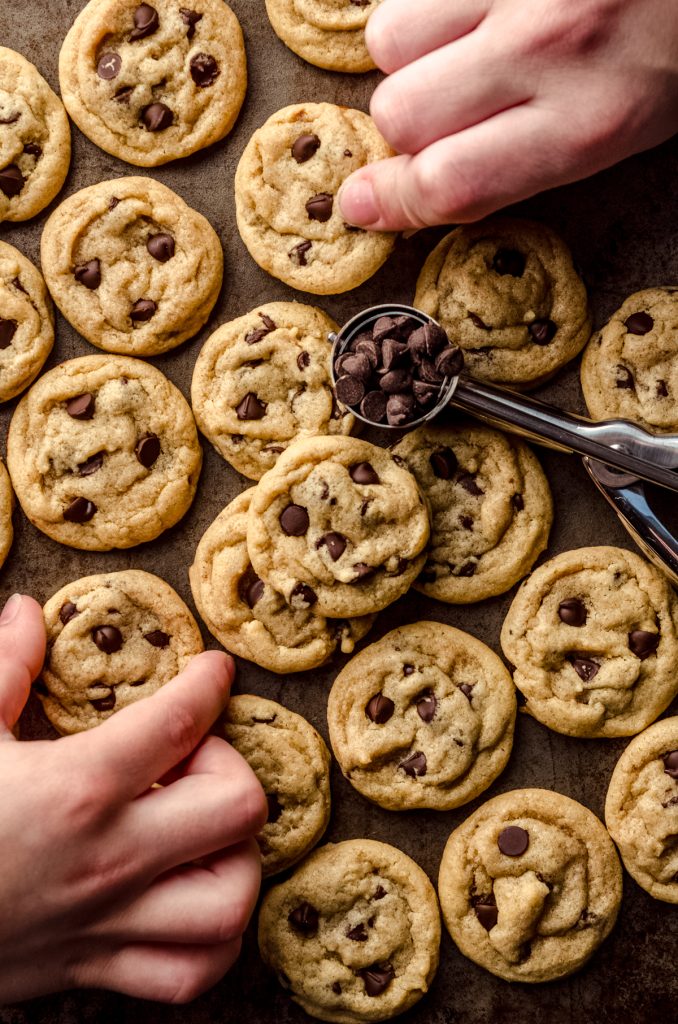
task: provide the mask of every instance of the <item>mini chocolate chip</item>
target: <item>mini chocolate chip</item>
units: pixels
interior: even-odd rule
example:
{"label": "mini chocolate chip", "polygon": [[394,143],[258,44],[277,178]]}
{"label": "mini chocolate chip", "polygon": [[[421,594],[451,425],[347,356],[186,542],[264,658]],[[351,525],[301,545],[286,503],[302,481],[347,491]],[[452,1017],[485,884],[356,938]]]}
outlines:
{"label": "mini chocolate chip", "polygon": [[[382,360],[383,368],[388,371],[395,367],[400,366],[406,362],[409,351],[406,344],[391,338],[384,339],[382,347]],[[373,341],[372,343],[376,352],[376,346]]]}
{"label": "mini chocolate chip", "polygon": [[141,120],[148,131],[155,132],[167,129],[174,123],[174,115],[170,108],[163,103],[155,102],[143,108],[141,112]]}
{"label": "mini chocolate chip", "polygon": [[384,316],[378,318],[374,324],[372,330],[372,337],[375,342],[383,341],[387,336],[393,336],[396,332],[396,325],[394,319],[388,316]]}
{"label": "mini chocolate chip", "polygon": [[360,404],[360,413],[371,423],[381,423],[386,415],[387,405],[387,397],[382,391],[371,391],[366,394]]}
{"label": "mini chocolate chip", "polygon": [[380,692],[372,697],[367,704],[365,708],[365,714],[372,722],[381,725],[389,721],[393,714],[395,709],[395,705],[393,701]]}
{"label": "mini chocolate chip", "polygon": [[412,386],[413,395],[419,405],[425,408],[431,406],[440,394],[440,388],[437,384],[414,380]]}
{"label": "mini chocolate chip", "polygon": [[364,385],[362,381],[347,374],[340,377],[335,384],[335,390],[337,398],[345,405],[352,406],[359,404],[363,398],[365,393]]}
{"label": "mini chocolate chip", "polygon": [[337,995],[339,995],[342,993],[342,989],[340,984],[338,981],[334,981],[332,985],[332,992]]}
{"label": "mini chocolate chip", "polygon": [[25,180],[21,171],[17,165],[12,163],[8,165],[0,171],[0,189],[7,198],[13,198],[19,195],[25,185]]}
{"label": "mini chocolate chip", "polygon": [[239,593],[242,600],[252,609],[263,596],[265,588],[264,583],[254,572],[250,567],[249,573],[241,579],[239,587]]}
{"label": "mini chocolate chip", "polygon": [[128,103],[134,88],[133,86],[125,86],[116,91],[113,98],[116,102],[121,103]]}
{"label": "mini chocolate chip", "polygon": [[78,472],[81,477],[85,477],[94,474],[102,467],[104,459],[104,452],[99,452],[90,457],[82,463],[78,464]]}
{"label": "mini chocolate chip", "polygon": [[191,76],[195,84],[200,88],[205,88],[213,85],[220,73],[220,69],[218,63],[213,56],[205,53],[198,53],[191,58],[190,65],[190,70]]}
{"label": "mini chocolate chip", "polygon": [[665,380],[661,379],[656,382],[656,393],[658,397],[668,397],[669,392],[667,384]]}
{"label": "mini chocolate chip", "polygon": [[370,967],[361,969],[357,972],[362,978],[364,982],[366,994],[371,997],[377,997],[385,992],[395,977],[395,972],[390,964],[381,965],[375,964]]}
{"label": "mini chocolate chip", "polygon": [[498,918],[498,910],[495,904],[480,903],[476,903],[474,909],[479,922],[488,932],[496,925]]}
{"label": "mini chocolate chip", "polygon": [[307,261],[306,256],[312,247],[312,243],[310,240],[306,240],[293,247],[288,253],[289,258],[298,265],[303,267],[307,266]]}
{"label": "mini chocolate chip", "polygon": [[108,695],[102,698],[95,699],[91,699],[90,703],[96,710],[101,712],[111,710],[115,707],[116,701],[116,695],[114,691],[111,691]]}
{"label": "mini chocolate chip", "polygon": [[144,639],[155,648],[163,649],[169,646],[170,638],[168,634],[163,631],[158,629],[145,634],[144,635]]}
{"label": "mini chocolate chip", "polygon": [[625,326],[628,332],[635,335],[644,335],[650,331],[654,325],[654,320],[649,314],[643,311],[639,311],[630,315],[625,322]]}
{"label": "mini chocolate chip", "polygon": [[0,116],[0,125],[9,125],[14,124],[18,122],[21,116],[20,112],[16,112],[7,116]]}
{"label": "mini chocolate chip", "polygon": [[33,156],[37,159],[42,155],[42,150],[41,146],[36,143],[26,143],[23,148],[23,152]]}
{"label": "mini chocolate chip", "polygon": [[78,610],[74,602],[66,601],[61,607],[59,615],[60,620],[64,626],[76,616],[78,615]]}
{"label": "mini chocolate chip", "polygon": [[388,397],[386,412],[388,423],[393,426],[403,426],[414,417],[416,407],[416,403],[413,395],[409,394],[393,394]]}
{"label": "mini chocolate chip", "polygon": [[386,891],[382,885],[378,885],[375,891],[373,896],[373,900],[377,900],[377,901],[382,899],[387,895]]}
{"label": "mini chocolate chip", "polygon": [[361,462],[352,464],[348,467],[348,471],[351,478],[354,482],[363,485],[380,484],[380,478],[372,466],[369,462]]}
{"label": "mini chocolate chip", "polygon": [[664,772],[670,776],[673,780],[678,780],[678,749],[665,753],[662,758],[664,765]]}
{"label": "mini chocolate chip", "polygon": [[303,134],[296,139],[291,148],[291,152],[294,159],[298,164],[303,164],[313,157],[319,148],[321,144],[319,137],[314,134]]}
{"label": "mini chocolate chip", "polygon": [[546,345],[552,340],[556,333],[557,329],[557,325],[551,320],[547,318],[537,318],[529,324],[528,331],[535,343],[541,345]]}
{"label": "mini chocolate chip", "polygon": [[462,514],[459,517],[459,522],[462,527],[467,530],[472,530],[474,525],[474,519],[470,515]]}
{"label": "mini chocolate chip", "polygon": [[302,350],[297,357],[297,364],[298,368],[302,371],[310,365],[311,358],[309,353],[305,350]]}
{"label": "mini chocolate chip", "polygon": [[457,477],[457,481],[471,496],[481,496],[485,493],[476,482],[475,474],[469,473],[460,473]]}
{"label": "mini chocolate chip", "polygon": [[398,765],[409,777],[414,778],[424,776],[427,770],[427,762],[425,754],[420,751],[412,754]]}
{"label": "mini chocolate chip", "polygon": [[96,645],[103,653],[110,654],[114,653],[121,649],[123,642],[123,638],[120,631],[117,627],[109,625],[97,626],[91,630],[92,639]]}
{"label": "mini chocolate chip", "polygon": [[457,575],[460,577],[470,577],[474,575],[476,571],[477,567],[477,563],[472,561],[468,561],[461,566],[458,571]]}
{"label": "mini chocolate chip", "polygon": [[635,383],[633,375],[629,369],[621,364],[616,365],[616,375],[615,386],[619,389],[624,389],[633,390],[635,386]]}
{"label": "mini chocolate chip", "polygon": [[435,370],[445,377],[450,377],[457,376],[462,370],[464,363],[463,354],[461,348],[454,346],[448,346],[439,353],[435,360]]}
{"label": "mini chocolate chip", "polygon": [[411,372],[407,369],[402,368],[389,371],[382,376],[380,383],[380,387],[386,394],[391,395],[401,394],[408,391],[411,387],[412,383],[412,377]]}
{"label": "mini chocolate chip", "polygon": [[335,532],[329,532],[319,539],[318,545],[325,545],[333,561],[337,561],[346,549],[347,543],[346,539],[342,534]]}
{"label": "mini chocolate chip", "polygon": [[318,221],[323,223],[328,221],[332,215],[333,207],[333,198],[330,194],[324,193],[319,193],[307,201],[305,206],[309,219]]}
{"label": "mini chocolate chip", "polygon": [[529,833],[524,829],[517,826],[508,826],[501,831],[497,839],[497,844],[501,853],[507,856],[514,857],[520,856],[525,853],[529,845]]}
{"label": "mini chocolate chip", "polygon": [[491,329],[476,313],[472,312],[468,312],[468,317],[474,325],[479,329],[487,331],[490,331]]}
{"label": "mini chocolate chip", "polygon": [[73,274],[76,280],[85,287],[90,290],[96,290],[100,286],[101,280],[101,268],[99,259],[96,258],[85,263],[77,265],[74,269]]}
{"label": "mini chocolate chip", "polygon": [[161,451],[160,441],[156,434],[150,433],[145,433],[137,442],[135,449],[135,454],[137,459],[145,468],[149,469],[157,460]]}
{"label": "mini chocolate chip", "polygon": [[414,361],[418,363],[423,359],[434,359],[443,348],[449,345],[448,337],[443,329],[435,324],[429,323],[415,329],[409,336],[407,344]]}
{"label": "mini chocolate chip", "polygon": [[288,536],[303,536],[307,531],[309,527],[309,517],[306,508],[296,504],[290,504],[284,509],[279,518],[280,525],[284,533]]}
{"label": "mini chocolate chip", "polygon": [[430,456],[429,461],[434,474],[438,479],[448,480],[452,478],[458,467],[458,462],[455,454],[451,448],[447,447],[434,450]]}
{"label": "mini chocolate chip", "polygon": [[437,700],[432,691],[426,690],[419,695],[416,700],[416,706],[418,714],[422,721],[428,724],[434,719],[437,708]]}
{"label": "mini chocolate chip", "polygon": [[145,38],[155,33],[159,26],[159,19],[157,11],[150,4],[142,3],[134,12],[133,19],[135,27],[130,34],[130,40],[135,41]]}
{"label": "mini chocolate chip", "polygon": [[364,924],[361,922],[347,931],[346,934],[352,941],[363,942],[368,940],[368,935]]}
{"label": "mini chocolate chip", "polygon": [[496,273],[503,276],[508,275],[515,277],[521,277],[524,273],[526,261],[525,256],[519,251],[507,248],[500,248],[495,254],[493,259],[492,266]]}
{"label": "mini chocolate chip", "polygon": [[513,506],[516,511],[521,511],[525,508],[523,496],[519,493],[515,493],[512,497],[511,501]]}
{"label": "mini chocolate chip", "polygon": [[3,350],[9,347],[16,332],[19,324],[13,320],[0,318],[0,350]]}
{"label": "mini chocolate chip", "polygon": [[600,664],[592,659],[580,654],[573,652],[567,656],[567,657],[579,677],[586,683],[596,676],[600,669]]}
{"label": "mini chocolate chip", "polygon": [[290,603],[293,607],[295,602],[304,607],[312,607],[317,601],[317,595],[311,587],[302,582],[298,582],[293,588],[290,594]]}
{"label": "mini chocolate chip", "polygon": [[66,402],[66,408],[68,415],[77,420],[89,420],[93,417],[95,409],[95,401],[94,396],[88,392],[77,396],[71,399]]}
{"label": "mini chocolate chip", "polygon": [[638,629],[628,633],[628,642],[630,650],[642,661],[657,651],[660,639],[660,634]]}
{"label": "mini chocolate chip", "polygon": [[180,15],[184,23],[188,26],[187,37],[190,41],[195,36],[195,27],[198,22],[202,20],[203,16],[202,14],[190,9],[184,8],[180,8]]}
{"label": "mini chocolate chip", "polygon": [[153,300],[143,298],[138,300],[134,303],[130,312],[130,317],[133,323],[141,323],[148,322],[154,315],[157,310],[157,305]]}
{"label": "mini chocolate chip", "polygon": [[242,421],[253,420],[258,420],[264,417],[266,412],[267,404],[260,401],[254,393],[249,392],[236,407],[236,412],[238,419]]}
{"label": "mini chocolate chip", "polygon": [[473,684],[463,683],[458,687],[461,692],[465,695],[467,699],[471,702],[472,698]]}
{"label": "mini chocolate chip", "polygon": [[114,196],[110,199],[108,207],[109,211],[112,211],[119,204],[121,200]]}
{"label": "mini chocolate chip", "polygon": [[147,249],[149,253],[153,258],[162,263],[166,263],[174,257],[175,253],[175,242],[173,236],[164,232],[149,236],[147,243]]}
{"label": "mini chocolate chip", "polygon": [[376,568],[363,562],[353,564],[353,568],[356,574],[352,580],[350,581],[352,584],[365,581],[373,576],[376,572]]}
{"label": "mini chocolate chip", "polygon": [[571,626],[580,627],[586,623],[587,619],[587,610],[582,600],[578,598],[568,598],[560,603],[558,609],[558,614],[562,622]]}
{"label": "mini chocolate chip", "polygon": [[85,523],[92,519],[97,510],[97,506],[91,501],[83,497],[75,497],[63,511],[63,516],[66,521],[81,524]]}
{"label": "mini chocolate chip", "polygon": [[114,80],[118,75],[122,65],[122,60],[120,56],[117,52],[110,51],[102,54],[98,60],[97,69],[97,73],[100,78],[104,80]]}
{"label": "mini chocolate chip", "polygon": [[312,935],[317,932],[319,920],[319,913],[309,902],[303,902],[288,914],[288,921],[296,930],[306,935]]}

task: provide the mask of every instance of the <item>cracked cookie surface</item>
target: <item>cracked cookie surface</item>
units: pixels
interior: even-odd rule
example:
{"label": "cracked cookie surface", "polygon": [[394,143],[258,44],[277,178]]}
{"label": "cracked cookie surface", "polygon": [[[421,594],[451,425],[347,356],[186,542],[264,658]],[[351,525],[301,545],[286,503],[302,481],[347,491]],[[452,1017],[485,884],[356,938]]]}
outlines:
{"label": "cracked cookie surface", "polygon": [[313,65],[329,70],[358,73],[374,69],[375,65],[366,47],[364,33],[368,19],[381,0],[291,0],[265,0],[269,18],[276,34],[296,54]]}
{"label": "cracked cookie surface", "polygon": [[357,641],[367,633],[374,620],[372,616],[341,620],[328,620],[311,607],[290,607],[280,593],[257,576],[251,566],[246,543],[249,506],[255,489],[250,489],[236,497],[220,514],[201,538],[189,574],[194,599],[199,612],[211,633],[230,652],[280,674],[307,670],[322,665],[337,649],[351,654]]}
{"label": "cracked cookie surface", "polygon": [[202,457],[191,410],[182,395],[159,370],[140,360],[120,356],[96,355],[66,361],[42,376],[19,402],[11,421],[8,439],[8,468],[20,504],[32,523],[53,539],[76,548],[94,550],[129,547],[153,539],[183,516],[194,498]]}
{"label": "cracked cookie surface", "polygon": [[233,127],[246,93],[247,73],[243,34],[235,14],[223,0],[200,0],[199,10],[185,0],[153,0],[152,5],[132,0],[91,0],[76,19],[63,44],[59,60],[61,91],[69,114],[84,134],[102,149],[136,166],[153,167],[188,155],[223,138]]}
{"label": "cracked cookie surface", "polygon": [[16,396],[36,378],[52,348],[54,341],[54,317],[52,304],[42,277],[34,265],[20,251],[0,240],[0,403]]}
{"label": "cracked cookie surface", "polygon": [[278,457],[291,442],[305,436],[350,433],[354,423],[353,414],[334,399],[330,369],[331,351],[328,333],[339,329],[334,321],[316,308],[291,301],[260,305],[247,314],[219,327],[203,345],[195,365],[191,392],[193,409],[200,429],[224,458],[247,477],[257,480],[276,463]]}
{"label": "cracked cookie surface", "polygon": [[432,522],[431,539],[426,564],[414,586],[430,597],[450,603],[469,603],[505,592],[530,569],[547,544],[553,517],[553,505],[548,483],[537,458],[523,442],[486,427],[469,423],[446,427],[421,427],[405,436],[393,449],[415,476],[429,504]]}
{"label": "cracked cookie surface", "polygon": [[328,703],[328,721],[332,748],[346,778],[363,795],[391,811],[419,808],[449,810],[472,799],[488,787],[506,766],[511,751],[516,710],[515,692],[510,675],[498,657],[487,646],[470,635],[442,623],[422,621],[396,629],[358,654],[344,667],[333,684]]}
{"label": "cracked cookie surface", "polygon": [[246,544],[255,573],[279,591],[293,608],[311,608],[333,618],[363,616],[380,610],[405,593],[421,569],[430,530],[428,511],[414,477],[388,451],[361,440],[337,436],[298,441],[284,452],[254,490]]}
{"label": "cracked cookie surface", "polygon": [[678,904],[678,717],[671,717],[655,723],[631,741],[616,764],[609,786],[605,808],[606,824],[619,849],[624,865],[635,881],[656,899]]}
{"label": "cracked cookie surface", "polygon": [[325,103],[306,103],[286,107],[271,116],[252,136],[240,160],[235,177],[236,214],[239,232],[253,259],[267,272],[295,288],[315,294],[337,294],[358,286],[374,274],[389,256],[395,241],[394,234],[358,230],[344,223],[336,197],[341,185],[351,173],[366,164],[392,155],[391,149],[381,137],[370,117],[361,111]]}
{"label": "cracked cookie surface", "polygon": [[157,355],[173,348],[197,333],[207,320],[219,294],[223,273],[223,255],[220,241],[207,219],[188,206],[173,190],[146,177],[125,177],[95,184],[69,197],[54,211],[44,228],[41,244],[42,263],[50,292],[64,316],[89,342],[109,352],[131,355]]}
{"label": "cracked cookie surface", "polygon": [[13,540],[13,529],[12,516],[14,505],[14,496],[9,475],[2,460],[0,460],[0,567],[5,562]]}
{"label": "cracked cookie surface", "polygon": [[678,601],[664,574],[636,554],[616,547],[586,547],[560,554],[542,565],[522,584],[508,612],[501,631],[501,645],[507,659],[515,666],[514,682],[527,699],[524,710],[555,731],[572,736],[611,737],[632,735],[644,729],[665,709],[678,691]]}
{"label": "cracked cookie surface", "polygon": [[497,216],[475,224],[460,226],[444,238],[427,258],[418,280],[413,305],[437,319],[450,338],[463,349],[466,368],[471,375],[484,380],[530,387],[538,385],[581,351],[591,335],[591,322],[585,286],[576,271],[566,244],[545,225]]}
{"label": "cracked cookie surface", "polygon": [[395,847],[368,839],[357,839],[324,846],[307,858],[290,879],[270,890],[264,899],[259,916],[259,945],[262,958],[307,1013],[322,1020],[350,1024],[360,1021],[382,1021],[407,1010],[427,992],[439,964],[440,920],[435,892],[427,876],[416,863]]}
{"label": "cracked cookie surface", "polygon": [[257,837],[262,856],[262,871],[265,878],[278,873],[300,860],[320,839],[328,824],[330,816],[330,754],[321,736],[306,719],[273,701],[252,695],[239,695],[231,698],[223,720],[217,729],[248,762],[265,792],[269,808],[268,820]]}
{"label": "cracked cookie surface", "polygon": [[34,65],[14,50],[0,46],[0,221],[23,221],[34,216],[47,206],[61,189],[70,166],[71,148],[70,127],[64,106]]}
{"label": "cracked cookie surface", "polygon": [[95,727],[121,708],[151,695],[184,668],[190,658],[203,650],[201,635],[193,616],[176,592],[160,578],[140,570],[125,570],[120,572],[85,577],[65,586],[49,599],[44,608],[48,654],[37,691],[48,719],[61,734],[71,734]]}
{"label": "cracked cookie surface", "polygon": [[504,980],[536,983],[566,976],[581,967],[614,927],[622,896],[622,872],[613,843],[599,819],[584,806],[560,794],[540,789],[524,789],[505,793],[485,803],[451,834],[443,853],[439,877],[439,894],[444,922],[462,954]]}

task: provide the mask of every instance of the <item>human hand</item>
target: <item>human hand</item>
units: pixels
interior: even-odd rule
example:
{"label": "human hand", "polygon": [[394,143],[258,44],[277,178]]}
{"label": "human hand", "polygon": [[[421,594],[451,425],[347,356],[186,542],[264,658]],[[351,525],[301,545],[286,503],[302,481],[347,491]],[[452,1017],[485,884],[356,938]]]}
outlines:
{"label": "human hand", "polygon": [[[226,705],[234,669],[230,657],[213,651],[196,656],[178,677],[149,698],[124,709],[92,731],[53,741],[17,742],[11,733],[44,659],[45,635],[41,607],[31,598],[14,595],[0,615],[0,991],[1,1004],[71,987],[104,987],[138,997],[178,1003],[188,1001],[216,982],[237,959],[241,938],[255,904],[260,882],[260,853],[253,838],[268,817],[264,793],[247,763],[223,739],[203,736]],[[158,780],[164,788],[149,789]]]}
{"label": "human hand", "polygon": [[347,179],[340,192],[341,215],[350,223],[383,231],[476,220],[512,202],[589,175],[671,136],[678,128],[678,3],[661,0],[468,0],[419,0],[414,11],[411,0],[384,0],[367,22],[366,41],[374,60],[390,76],[375,89],[370,110],[379,130],[400,156],[366,166]]}

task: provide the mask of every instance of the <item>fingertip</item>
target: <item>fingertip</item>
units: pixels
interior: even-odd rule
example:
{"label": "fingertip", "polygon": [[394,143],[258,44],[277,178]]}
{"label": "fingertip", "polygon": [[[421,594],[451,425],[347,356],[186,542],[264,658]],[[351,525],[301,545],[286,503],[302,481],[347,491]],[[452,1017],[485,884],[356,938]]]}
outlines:
{"label": "fingertip", "polygon": [[364,169],[354,172],[342,185],[337,196],[342,216],[346,222],[352,225],[362,227],[368,227],[376,223],[379,218],[379,210],[373,185],[369,176]]}
{"label": "fingertip", "polygon": [[15,658],[25,665],[32,680],[36,678],[44,662],[46,641],[43,612],[39,603],[29,595],[14,594],[7,601],[0,615],[0,655],[6,658]]}
{"label": "fingertip", "polygon": [[228,653],[213,650],[203,652],[193,657],[187,667],[191,672],[201,676],[208,675],[220,688],[223,692],[224,701],[228,699],[231,687],[235,677],[235,664],[233,659]]}

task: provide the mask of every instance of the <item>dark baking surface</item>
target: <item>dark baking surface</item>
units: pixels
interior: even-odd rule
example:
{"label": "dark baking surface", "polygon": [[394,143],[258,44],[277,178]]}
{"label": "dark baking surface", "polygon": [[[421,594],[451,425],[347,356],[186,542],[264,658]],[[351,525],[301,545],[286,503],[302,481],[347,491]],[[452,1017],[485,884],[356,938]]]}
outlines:
{"label": "dark baking surface", "polygon": [[[231,0],[246,35],[250,76],[248,95],[236,128],[226,140],[184,161],[145,172],[103,153],[73,128],[74,158],[62,198],[85,186],[119,176],[146,172],[171,187],[212,222],[225,248],[225,287],[210,322],[197,338],[154,362],[188,397],[193,364],[203,341],[218,324],[244,313],[260,302],[303,297],[261,271],[249,257],[235,227],[233,181],[237,161],[252,131],[285,103],[325,100],[366,109],[377,75],[354,77],[320,71],[299,60],[278,41],[268,23],[263,0]],[[678,993],[674,950],[678,908],[655,901],[625,875],[623,904],[617,927],[589,965],[572,978],[539,986],[508,985],[466,960],[445,935],[439,972],[429,995],[400,1020],[409,1024],[474,1024],[545,1021],[555,1024],[675,1021]],[[678,194],[675,189],[678,139],[584,182],[537,197],[519,210],[553,225],[568,240],[590,288],[597,326],[635,289],[678,280]],[[602,815],[607,782],[626,741],[589,741],[564,738],[521,715],[510,765],[489,791],[474,802],[451,813],[388,813],[363,800],[334,768],[334,808],[327,840],[367,836],[395,844],[416,859],[435,881],[443,847],[449,832],[487,797],[517,787],[539,786],[565,793]],[[156,541],[131,550],[106,553],[79,552],[55,543],[32,527],[19,510],[15,515],[15,544],[0,577],[0,598],[20,589],[42,601],[67,582],[89,573],[139,567],[163,576],[193,608],[187,574],[200,535],[231,498],[249,485],[206,444],[204,468],[195,503],[182,522]],[[264,970],[257,953],[254,929],[250,926],[241,960],[221,984],[189,1006],[168,1007],[101,992],[77,992],[49,997],[0,1011],[1,1024],[66,1024],[123,1021],[127,1024],[301,1024],[309,1019]],[[548,555],[589,543],[634,546],[602,498],[594,490],[577,458],[540,451],[555,497],[556,519]],[[4,0],[0,6],[0,41],[29,57],[58,92],[57,66],[60,43],[82,4],[81,0]],[[389,298],[410,303],[420,265],[443,231],[433,230],[399,241],[395,254],[375,278],[348,296],[309,298],[342,322],[362,307]],[[448,622],[473,633],[499,652],[498,635],[512,593],[468,607],[445,606],[412,592],[381,614],[368,642],[403,623],[425,618]],[[241,661],[236,689],[275,698],[308,718],[327,739],[325,698],[343,658],[319,670],[284,679]],[[0,236],[38,263],[40,234],[48,211],[27,224],[2,224]],[[566,370],[541,394],[566,408],[584,412],[576,366]],[[69,358],[97,352],[58,316],[57,342],[47,367]],[[33,703],[24,715],[24,735],[34,737],[52,734]],[[13,407],[14,401],[0,410],[3,444]],[[669,512],[677,504],[673,495],[660,503]],[[207,646],[218,646],[205,629]]]}

